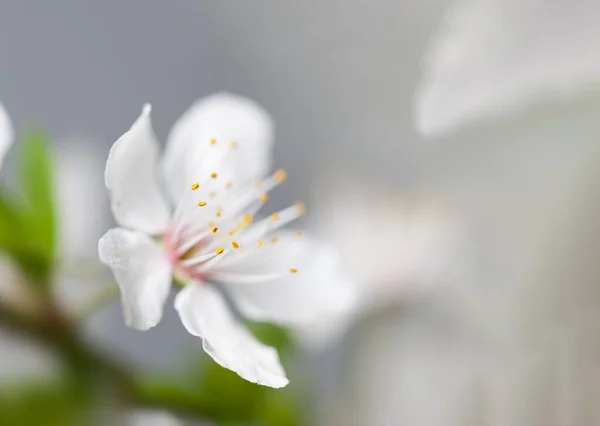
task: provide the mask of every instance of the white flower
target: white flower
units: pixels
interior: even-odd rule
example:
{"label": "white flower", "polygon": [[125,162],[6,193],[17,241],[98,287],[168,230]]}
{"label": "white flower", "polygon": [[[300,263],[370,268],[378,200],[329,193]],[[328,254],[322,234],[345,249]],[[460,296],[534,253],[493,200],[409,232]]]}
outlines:
{"label": "white flower", "polygon": [[[413,194],[402,194],[385,187],[385,183],[375,180],[359,182],[346,178],[343,184],[334,185],[319,196],[320,200],[316,204],[322,209],[315,216],[317,220],[316,226],[318,234],[331,241],[338,247],[344,269],[348,271],[362,292],[361,305],[363,309],[376,309],[396,303],[401,303],[414,296],[436,288],[451,281],[468,264],[466,233],[460,215],[441,200],[431,195],[421,193]],[[365,246],[375,248],[371,250],[364,250]]]}
{"label": "white flower", "polygon": [[268,192],[286,179],[285,172],[280,170],[261,180],[269,170],[272,139],[272,123],[267,113],[250,100],[228,94],[218,94],[196,102],[175,124],[168,138],[162,169],[170,198],[161,195],[157,162],[159,148],[150,122],[150,106],[146,105],[137,121],[112,147],[107,161],[105,178],[115,219],[121,227],[110,230],[99,240],[99,254],[102,261],[111,268],[120,287],[126,325],[142,330],[150,329],[160,321],[173,276],[186,286],[176,296],[175,307],[187,331],[203,340],[203,349],[219,364],[234,371],[247,380],[272,387],[284,387],[288,382],[275,350],[262,344],[238,320],[230,307],[230,301],[241,314],[249,318],[294,326],[313,324],[346,310],[354,299],[338,272],[336,255],[330,248],[297,233],[278,229],[302,214],[303,205],[295,205],[255,222],[254,215],[268,199]]}
{"label": "white flower", "polygon": [[328,346],[344,333],[350,324],[361,316],[368,316],[398,306],[403,306],[447,286],[466,270],[469,258],[466,232],[461,216],[442,201],[430,195],[420,194],[401,194],[386,187],[384,183],[375,179],[358,181],[349,177],[334,179],[331,185],[323,187],[316,197],[317,211],[312,224],[315,232],[338,247],[342,267],[353,279],[350,284],[359,295],[359,301],[351,313],[356,315],[339,316],[329,323],[327,328],[301,330],[302,343],[313,349],[321,349]]}
{"label": "white flower", "polygon": [[[3,254],[0,257],[0,301],[14,305],[24,309],[29,308],[28,296],[23,284],[23,278],[20,272],[11,260]],[[7,112],[0,102],[0,169],[2,166],[4,158],[14,141],[14,132],[12,124]]]}
{"label": "white flower", "polygon": [[14,132],[12,124],[10,119],[3,105],[0,102],[0,167],[2,166],[4,158],[6,155],[14,140]]}
{"label": "white flower", "polygon": [[183,424],[181,421],[166,411],[152,410],[145,410],[139,409],[123,414],[124,422],[127,426],[179,426]]}
{"label": "white flower", "polygon": [[418,129],[426,135],[438,134],[453,130],[458,126],[495,114],[507,113],[529,105],[540,98],[554,97],[588,89],[592,83],[598,83],[600,72],[600,58],[596,43],[600,35],[600,3],[586,0],[557,0],[552,2],[535,0],[469,0],[457,2],[429,52],[425,64],[425,74],[416,100],[415,115]]}

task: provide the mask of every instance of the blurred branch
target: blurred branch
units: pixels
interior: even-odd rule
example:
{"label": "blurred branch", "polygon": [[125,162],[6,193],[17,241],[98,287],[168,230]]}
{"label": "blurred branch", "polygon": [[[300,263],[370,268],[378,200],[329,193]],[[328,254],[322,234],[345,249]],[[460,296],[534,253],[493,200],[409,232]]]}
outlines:
{"label": "blurred branch", "polygon": [[45,313],[38,317],[26,316],[5,304],[0,303],[0,323],[10,328],[10,330],[30,337],[56,350],[67,364],[70,369],[77,374],[78,378],[84,380],[92,378],[100,381],[112,387],[113,393],[122,403],[151,408],[159,408],[210,419],[214,413],[210,412],[210,408],[199,404],[193,404],[184,399],[174,398],[169,393],[156,392],[153,388],[144,386],[120,364],[104,356],[88,346],[78,337],[72,325],[68,320],[64,319],[59,311],[53,308],[47,309]]}

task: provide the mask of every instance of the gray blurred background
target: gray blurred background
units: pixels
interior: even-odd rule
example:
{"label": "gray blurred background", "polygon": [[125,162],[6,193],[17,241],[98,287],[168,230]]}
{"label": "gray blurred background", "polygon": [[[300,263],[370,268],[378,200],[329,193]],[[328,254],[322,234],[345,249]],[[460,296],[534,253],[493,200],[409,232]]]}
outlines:
{"label": "gray blurred background", "polygon": [[[598,187],[595,163],[600,129],[600,100],[585,95],[565,102],[540,103],[515,116],[472,126],[446,137],[423,141],[414,130],[411,109],[424,51],[439,24],[447,3],[440,0],[400,1],[248,1],[244,2],[175,0],[89,1],[0,1],[0,97],[19,128],[33,124],[47,129],[67,149],[78,141],[93,141],[100,177],[109,147],[132,123],[144,102],[152,102],[154,126],[163,141],[172,123],[196,98],[225,89],[253,98],[273,114],[277,128],[276,164],[290,171],[289,183],[274,194],[277,207],[301,198],[317,203],[319,190],[339,176],[349,176],[368,185],[383,185],[398,193],[431,191],[462,213],[475,257],[468,274],[436,295],[363,324],[367,338],[352,355],[357,373],[340,379],[348,385],[331,399],[348,414],[329,421],[344,425],[600,425],[600,413],[596,405],[600,384],[594,355],[600,354],[595,324],[600,296],[597,286]],[[198,343],[186,334],[170,308],[165,321],[149,334],[126,330],[116,303],[90,324],[92,335],[145,366],[168,366]],[[105,215],[97,216],[98,235],[91,235],[90,251],[111,221],[101,179],[93,185],[95,196],[103,200]],[[383,247],[381,256],[395,256]]]}

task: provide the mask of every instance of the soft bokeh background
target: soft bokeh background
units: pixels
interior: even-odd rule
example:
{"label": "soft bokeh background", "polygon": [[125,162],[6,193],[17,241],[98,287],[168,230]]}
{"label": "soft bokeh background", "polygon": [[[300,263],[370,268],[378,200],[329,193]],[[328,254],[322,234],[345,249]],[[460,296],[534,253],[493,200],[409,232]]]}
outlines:
{"label": "soft bokeh background", "polygon": [[[324,425],[600,425],[600,334],[598,248],[598,141],[600,137],[600,99],[591,92],[524,105],[513,114],[477,122],[432,139],[421,137],[415,123],[414,102],[424,65],[422,61],[451,4],[440,0],[403,1],[377,0],[368,2],[333,0],[316,2],[151,0],[86,2],[72,0],[34,1],[0,0],[0,97],[19,129],[33,124],[48,130],[57,144],[61,176],[92,171],[97,175],[79,183],[69,177],[63,183],[65,215],[76,223],[64,246],[94,261],[96,240],[112,222],[101,175],[110,144],[134,122],[144,102],[152,102],[155,130],[163,141],[173,121],[197,98],[224,89],[253,98],[272,113],[277,127],[276,165],[286,168],[291,176],[285,188],[273,194],[274,205],[281,207],[299,198],[308,200],[311,212],[304,225],[339,244],[349,269],[364,281],[366,294],[383,293],[387,303],[372,302],[344,338],[326,351],[308,355],[298,368],[321,373],[322,380],[311,392],[319,398],[316,416]],[[129,360],[132,369],[153,370],[175,366],[200,349],[197,341],[185,333],[172,309],[167,309],[165,321],[147,334],[125,328],[117,302],[88,321],[88,339]],[[84,276],[104,283],[111,276],[92,262]],[[82,212],[71,212],[66,200],[81,200]],[[13,362],[1,361],[0,369],[13,370]],[[70,269],[65,280],[82,279]],[[78,297],[67,291],[67,300]]]}

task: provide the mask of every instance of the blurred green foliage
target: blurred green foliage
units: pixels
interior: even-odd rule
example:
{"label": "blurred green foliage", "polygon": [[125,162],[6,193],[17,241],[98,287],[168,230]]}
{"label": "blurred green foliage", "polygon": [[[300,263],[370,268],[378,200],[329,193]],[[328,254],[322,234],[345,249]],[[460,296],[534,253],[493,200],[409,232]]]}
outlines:
{"label": "blurred green foliage", "polygon": [[[185,374],[160,376],[139,381],[140,391],[148,401],[161,401],[190,413],[199,413],[222,426],[250,425],[255,426],[298,426],[303,424],[303,415],[306,411],[301,386],[294,386],[294,388],[274,389],[248,382],[229,370],[222,367],[207,356],[201,356],[185,369]],[[284,329],[272,325],[253,323],[250,329],[265,343],[277,348],[284,364],[286,359],[292,352],[291,339]]]}
{"label": "blurred green foliage", "polygon": [[91,406],[85,390],[79,383],[70,381],[60,382],[53,380],[48,382],[30,383],[0,388],[0,425],[21,426],[37,425],[52,426],[78,426],[90,424]]}
{"label": "blurred green foliage", "polygon": [[50,142],[46,135],[40,132],[29,132],[18,142],[19,186],[17,193],[9,193],[5,188],[0,194],[0,249],[14,259],[24,272],[30,278],[29,282],[40,290],[47,290],[52,272],[55,255],[55,236],[56,230],[53,185],[53,166]]}

